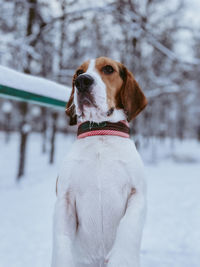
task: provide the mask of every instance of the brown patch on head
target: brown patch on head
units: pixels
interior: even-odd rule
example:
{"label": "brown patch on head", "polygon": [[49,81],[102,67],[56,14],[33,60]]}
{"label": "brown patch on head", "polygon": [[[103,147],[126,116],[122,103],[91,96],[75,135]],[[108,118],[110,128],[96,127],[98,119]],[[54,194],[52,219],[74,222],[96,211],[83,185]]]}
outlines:
{"label": "brown patch on head", "polygon": [[[119,63],[109,58],[105,57],[100,57],[96,59],[95,67],[97,70],[106,86],[107,96],[107,100],[109,109],[110,109],[117,106],[117,102],[116,99],[121,87],[122,87],[123,81],[121,77],[120,76],[120,72]],[[113,67],[113,72],[109,74],[105,73],[105,67],[107,66],[111,66],[112,69]]]}
{"label": "brown patch on head", "polygon": [[73,77],[72,82],[72,91],[70,97],[66,106],[66,113],[70,118],[70,125],[74,125],[77,124],[77,117],[75,113],[75,111],[74,96],[75,88],[74,84],[76,77],[77,79],[78,74],[86,72],[88,68],[89,64],[89,60],[85,62],[82,65],[77,68]]}
{"label": "brown patch on head", "polygon": [[123,84],[121,89],[117,97],[118,107],[119,108],[123,108],[127,116],[127,120],[130,121],[136,117],[145,107],[147,104],[147,100],[138,84],[135,79],[133,75],[125,66],[121,64],[120,69],[120,76],[121,76],[123,80]]}
{"label": "brown patch on head", "polygon": [[95,67],[99,73],[102,79],[106,86],[107,94],[107,98],[109,110],[113,108],[124,109],[125,113],[127,116],[127,120],[130,121],[137,116],[147,104],[147,101],[143,93],[135,79],[132,73],[128,71],[126,67],[122,64],[111,59],[106,57],[101,57],[96,59]]}
{"label": "brown patch on head", "polygon": [[[133,75],[124,65],[109,58],[105,57],[98,57],[95,62],[95,67],[97,71],[101,77],[106,86],[107,100],[108,107],[108,111],[107,115],[110,116],[115,108],[118,109],[124,109],[128,121],[130,121],[134,118],[143,110],[147,103],[147,101],[143,93],[135,79]],[[70,118],[70,125],[77,124],[77,117],[75,111],[74,98],[74,94],[75,88],[74,83],[78,75],[87,71],[90,61],[86,61],[77,69],[73,77],[72,86],[72,91],[66,109],[66,113]]]}

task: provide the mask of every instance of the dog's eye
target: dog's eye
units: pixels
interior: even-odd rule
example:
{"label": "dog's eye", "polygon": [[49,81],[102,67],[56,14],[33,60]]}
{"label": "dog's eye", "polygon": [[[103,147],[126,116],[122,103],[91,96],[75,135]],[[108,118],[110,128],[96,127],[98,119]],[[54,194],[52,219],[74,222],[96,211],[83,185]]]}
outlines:
{"label": "dog's eye", "polygon": [[78,71],[77,69],[76,75],[79,76],[79,75],[84,73],[85,72],[81,69],[79,69]]}
{"label": "dog's eye", "polygon": [[110,74],[114,72],[114,70],[112,66],[111,65],[107,65],[103,67],[102,70],[105,74]]}

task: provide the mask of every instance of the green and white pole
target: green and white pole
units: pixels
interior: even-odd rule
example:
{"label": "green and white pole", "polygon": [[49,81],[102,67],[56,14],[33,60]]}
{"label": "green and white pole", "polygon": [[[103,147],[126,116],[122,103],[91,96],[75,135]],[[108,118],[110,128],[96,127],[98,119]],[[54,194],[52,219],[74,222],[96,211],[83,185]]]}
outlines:
{"label": "green and white pole", "polygon": [[56,82],[39,77],[34,76],[22,73],[6,67],[0,65],[0,97],[13,99],[21,101],[30,102],[36,103],[36,104],[44,106],[51,106],[55,108],[63,108],[65,107],[71,91],[71,89],[64,85],[56,83]]}
{"label": "green and white pole", "polygon": [[57,107],[60,108],[62,108],[66,106],[66,101],[59,100],[54,98],[42,95],[36,94],[37,93],[28,92],[23,90],[10,87],[2,85],[0,85],[0,96],[4,98],[8,98],[17,100],[21,101],[32,102],[40,105]]}

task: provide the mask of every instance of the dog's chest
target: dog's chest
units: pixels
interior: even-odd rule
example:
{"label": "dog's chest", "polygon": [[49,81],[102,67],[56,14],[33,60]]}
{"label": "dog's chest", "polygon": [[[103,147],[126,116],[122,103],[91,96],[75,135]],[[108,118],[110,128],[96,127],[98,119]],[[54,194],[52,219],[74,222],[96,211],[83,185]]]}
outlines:
{"label": "dog's chest", "polygon": [[102,216],[110,216],[110,211],[117,216],[118,212],[120,217],[124,210],[126,203],[127,197],[130,191],[130,178],[128,174],[125,170],[125,166],[123,166],[123,162],[113,161],[112,160],[108,161],[101,159],[101,155],[98,155],[99,159],[95,161],[95,158],[90,161],[85,161],[84,164],[77,164],[77,168],[74,174],[74,178],[71,184],[71,188],[75,195],[77,208],[80,216],[84,216],[87,208],[89,213],[94,214]]}
{"label": "dog's chest", "polygon": [[125,212],[128,196],[130,189],[130,178],[125,169],[124,163],[117,160],[108,159],[104,151],[100,150],[95,152],[92,158],[82,161],[77,161],[73,179],[71,182],[71,188],[74,193],[76,204],[78,223],[77,240],[77,244],[85,244],[86,239],[87,241],[88,252],[95,254],[99,250],[100,256],[105,255],[110,249],[114,241],[117,227],[121,219]]}
{"label": "dog's chest", "polygon": [[[128,198],[131,190],[131,179],[133,174],[129,166],[133,160],[133,153],[135,148],[131,141],[124,138],[116,137],[108,137],[102,138],[90,137],[76,142],[71,152],[68,156],[61,177],[65,185],[64,190],[69,191],[73,201],[76,203],[76,208],[78,224],[78,229],[76,239],[78,244],[82,244],[86,239],[88,243],[88,251],[99,251],[101,255],[110,249],[115,237],[117,226],[120,220],[123,216],[125,212]],[[100,245],[101,249],[97,249]]]}
{"label": "dog's chest", "polygon": [[[113,208],[115,203],[118,208],[123,201],[123,199],[127,199],[127,195],[129,194],[131,185],[131,176],[132,174],[128,167],[128,162],[130,162],[130,156],[127,162],[124,154],[128,152],[123,150],[123,146],[119,149],[120,145],[115,142],[104,141],[107,139],[98,139],[98,143],[90,142],[84,144],[86,145],[79,148],[79,154],[75,155],[72,155],[73,167],[73,177],[70,182],[71,189],[75,192],[77,201],[79,199],[83,201],[88,199],[90,201],[94,200],[103,206],[108,200],[111,207],[110,201],[114,200],[113,201],[112,206]],[[121,138],[118,140],[121,141]]]}

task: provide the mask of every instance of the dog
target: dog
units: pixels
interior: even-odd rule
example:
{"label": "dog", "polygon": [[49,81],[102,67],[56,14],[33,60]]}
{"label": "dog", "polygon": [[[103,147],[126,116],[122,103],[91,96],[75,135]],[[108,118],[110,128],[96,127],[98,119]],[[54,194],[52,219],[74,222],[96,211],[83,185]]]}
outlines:
{"label": "dog", "polygon": [[77,70],[73,77],[71,95],[67,104],[66,113],[70,118],[70,125],[78,124],[78,137],[63,163],[57,181],[57,200],[55,205],[53,246],[52,267],[140,267],[139,257],[141,240],[146,208],[146,190],[143,164],[133,142],[129,137],[129,128],[128,123],[133,119],[145,108],[147,101],[143,93],[131,72],[122,64],[106,57],[101,57],[84,62]]}

